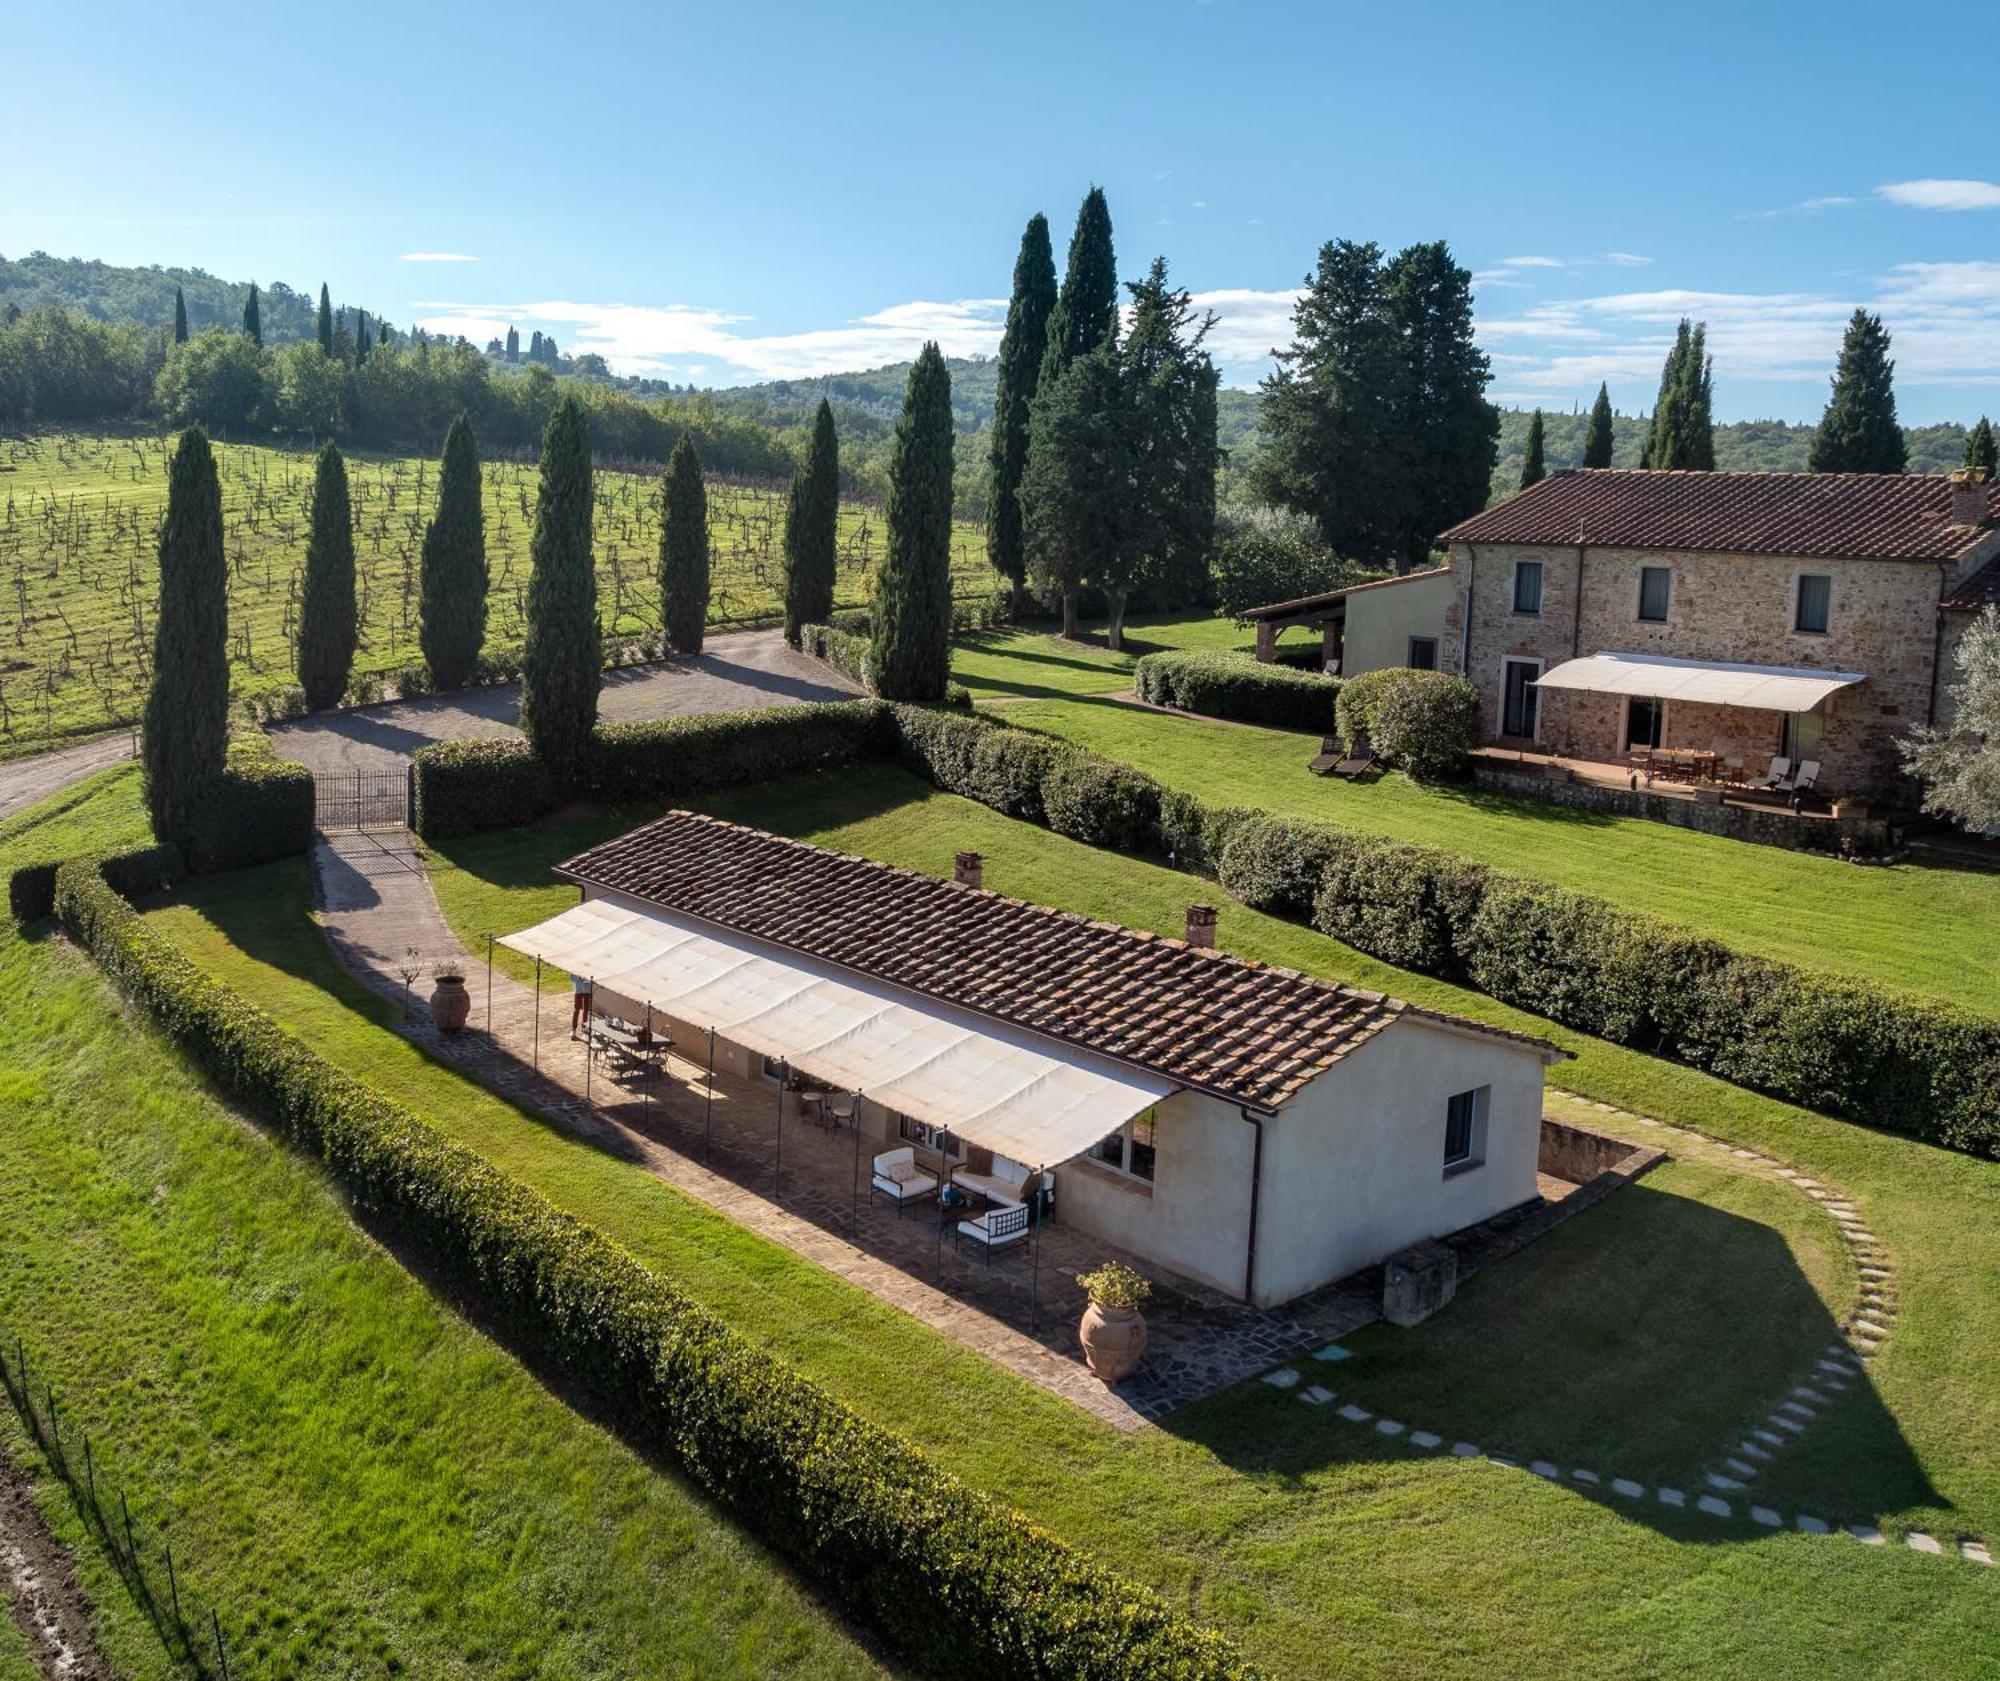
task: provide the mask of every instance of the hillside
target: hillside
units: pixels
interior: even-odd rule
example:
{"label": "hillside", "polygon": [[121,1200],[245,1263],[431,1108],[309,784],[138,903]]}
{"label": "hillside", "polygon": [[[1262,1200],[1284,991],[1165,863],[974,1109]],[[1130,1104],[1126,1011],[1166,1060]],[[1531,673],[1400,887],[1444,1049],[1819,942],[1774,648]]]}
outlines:
{"label": "hillside", "polygon": [[[183,289],[191,333],[216,326],[239,327],[250,283],[224,280],[199,269],[118,266],[91,259],[59,258],[38,251],[19,259],[0,258],[0,313],[7,309],[62,308],[99,320],[171,328],[176,285]],[[317,325],[317,285],[298,292],[280,280],[259,284],[259,317],[265,343],[275,345],[313,339]],[[336,308],[352,307],[336,300]]]}

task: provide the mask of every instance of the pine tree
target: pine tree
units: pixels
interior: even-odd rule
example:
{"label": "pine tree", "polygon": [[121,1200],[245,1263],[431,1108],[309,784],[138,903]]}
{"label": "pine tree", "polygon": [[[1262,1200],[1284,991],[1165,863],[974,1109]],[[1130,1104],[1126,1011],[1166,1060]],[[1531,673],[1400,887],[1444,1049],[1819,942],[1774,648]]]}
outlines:
{"label": "pine tree", "polygon": [[194,426],[181,435],[169,468],[168,503],[159,538],[160,590],[151,683],[144,711],[142,742],[146,802],[157,838],[187,844],[196,809],[224,767],[228,731],[227,581],[220,486],[213,453],[203,430]]}
{"label": "pine tree", "polygon": [[934,703],[943,701],[948,681],[951,622],[950,560],[954,438],[949,375],[936,343],[927,343],[913,365],[892,448],[887,506],[887,544],[876,582],[870,667],[877,692],[887,699]]}
{"label": "pine tree", "polygon": [[187,343],[189,336],[188,317],[182,288],[177,284],[175,299],[174,343]]}
{"label": "pine tree", "polygon": [[358,635],[353,534],[348,478],[341,452],[330,442],[323,446],[317,458],[296,645],[296,670],[309,710],[320,710],[338,703],[346,689]]}
{"label": "pine tree", "polygon": [[563,784],[582,776],[589,758],[600,689],[602,656],[592,545],[592,465],[587,415],[575,396],[565,396],[554,408],[542,439],[538,500],[532,542],[520,723],[536,753]]}
{"label": "pine tree", "polygon": [[1808,471],[1819,473],[1903,474],[1908,466],[1907,443],[1898,420],[1892,382],[1894,365],[1888,354],[1891,339],[1878,316],[1857,307],[1846,329],[1829,400],[1809,450]]}
{"label": "pine tree", "polygon": [[1612,464],[1614,449],[1613,414],[1606,385],[1602,383],[1591,412],[1589,426],[1582,464],[1585,468],[1609,468]]}
{"label": "pine tree", "polygon": [[1489,360],[1474,341],[1472,275],[1455,261],[1445,241],[1410,245],[1383,267],[1382,304],[1400,353],[1395,402],[1392,407],[1394,444],[1407,468],[1390,486],[1398,536],[1394,559],[1406,570],[1426,564],[1438,533],[1484,508],[1490,496],[1499,432],[1499,413],[1484,395],[1491,376]]}
{"label": "pine tree", "polygon": [[1679,323],[1674,344],[1663,365],[1662,380],[1641,465],[1654,470],[1714,471],[1712,404],[1712,363],[1705,350],[1705,323],[1695,324],[1684,318]]}
{"label": "pine tree", "polygon": [[1125,588],[1135,567],[1136,432],[1116,343],[1104,343],[1043,383],[1032,408],[1033,445],[1021,490],[1025,553],[1029,580],[1038,598],[1060,604],[1062,636],[1073,639],[1078,633],[1076,594],[1096,577],[1111,575]]}
{"label": "pine tree", "polygon": [[1523,465],[1518,488],[1524,490],[1541,481],[1546,475],[1544,456],[1544,419],[1542,411],[1538,407],[1533,412],[1527,439]]}
{"label": "pine tree", "polygon": [[468,416],[461,411],[449,428],[440,465],[438,507],[427,527],[422,548],[420,594],[420,645],[435,686],[443,691],[465,687],[475,675],[486,628],[489,579],[484,543],[480,472],[476,441]]}
{"label": "pine tree", "polygon": [[1045,350],[1037,386],[1057,378],[1071,363],[1116,336],[1118,287],[1109,207],[1101,187],[1093,186],[1082,201],[1070,245],[1062,287],[1047,317]]}
{"label": "pine tree", "polygon": [[323,281],[319,299],[317,321],[317,338],[322,353],[331,358],[335,353],[334,322],[327,285]]}
{"label": "pine tree", "polygon": [[1996,453],[1995,431],[1987,417],[1983,416],[1968,435],[1963,464],[1970,469],[1983,470],[1990,479],[2000,475],[2000,454]]}
{"label": "pine tree", "polygon": [[839,493],[837,436],[831,404],[823,398],[815,415],[814,434],[806,462],[793,478],[788,501],[784,543],[785,573],[785,635],[796,646],[802,625],[826,622],[832,613],[837,572]]}
{"label": "pine tree", "polygon": [[259,348],[263,346],[257,288],[253,282],[249,289],[242,317],[243,331]]}
{"label": "pine tree", "polygon": [[1014,604],[1018,606],[1026,574],[1019,491],[1027,463],[1031,408],[1047,347],[1049,318],[1058,297],[1047,220],[1039,212],[1030,219],[1023,234],[1013,276],[1013,289],[998,357],[993,435],[990,451],[987,540],[990,563],[1009,582]]}
{"label": "pine tree", "polygon": [[357,367],[367,359],[371,346],[371,339],[365,310],[357,310],[357,323],[355,337],[355,363]]}
{"label": "pine tree", "polygon": [[663,628],[672,651],[685,655],[699,654],[702,646],[710,598],[710,542],[707,520],[707,502],[700,461],[690,432],[684,430],[670,457],[662,488],[663,524],[659,560]]}

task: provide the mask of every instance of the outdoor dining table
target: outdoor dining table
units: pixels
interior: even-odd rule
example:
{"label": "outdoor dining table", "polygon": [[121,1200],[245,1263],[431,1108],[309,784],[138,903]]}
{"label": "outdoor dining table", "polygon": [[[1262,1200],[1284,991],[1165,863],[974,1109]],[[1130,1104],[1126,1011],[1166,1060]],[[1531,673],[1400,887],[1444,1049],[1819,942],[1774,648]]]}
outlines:
{"label": "outdoor dining table", "polygon": [[1646,752],[1643,766],[1648,782],[1658,779],[1673,782],[1696,782],[1716,779],[1721,767],[1721,756],[1713,751],[1686,749],[1651,749]]}

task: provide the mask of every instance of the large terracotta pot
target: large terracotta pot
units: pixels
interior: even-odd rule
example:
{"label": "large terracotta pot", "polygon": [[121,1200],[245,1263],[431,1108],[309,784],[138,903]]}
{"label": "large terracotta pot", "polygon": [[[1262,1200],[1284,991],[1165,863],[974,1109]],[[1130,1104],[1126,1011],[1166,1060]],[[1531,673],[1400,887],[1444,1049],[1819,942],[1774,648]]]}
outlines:
{"label": "large terracotta pot", "polygon": [[1105,1306],[1092,1299],[1087,1306],[1081,1320],[1079,1333],[1088,1366],[1094,1374],[1107,1383],[1118,1383],[1137,1369],[1147,1345],[1148,1331],[1142,1314],[1137,1308]]}
{"label": "large terracotta pot", "polygon": [[465,1026],[471,1007],[470,995],[462,977],[449,976],[436,979],[430,1002],[434,1021],[439,1030],[446,1034],[456,1034]]}

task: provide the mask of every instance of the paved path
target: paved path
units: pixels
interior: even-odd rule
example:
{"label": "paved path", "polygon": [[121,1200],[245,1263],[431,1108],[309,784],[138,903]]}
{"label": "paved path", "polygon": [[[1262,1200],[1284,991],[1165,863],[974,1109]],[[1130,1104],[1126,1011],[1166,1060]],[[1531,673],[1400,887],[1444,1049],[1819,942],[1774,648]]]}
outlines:
{"label": "paved path", "polygon": [[89,775],[132,757],[133,737],[127,730],[103,738],[41,754],[0,763],[0,820],[45,799]]}
{"label": "paved path", "polygon": [[[639,721],[681,715],[735,711],[806,702],[850,699],[862,692],[823,663],[797,651],[775,629],[730,633],[709,638],[700,656],[605,672],[598,715],[605,722]],[[413,750],[438,741],[513,737],[517,732],[520,685],[511,685],[320,715],[272,726],[269,732],[279,753],[319,773],[398,771]]]}

